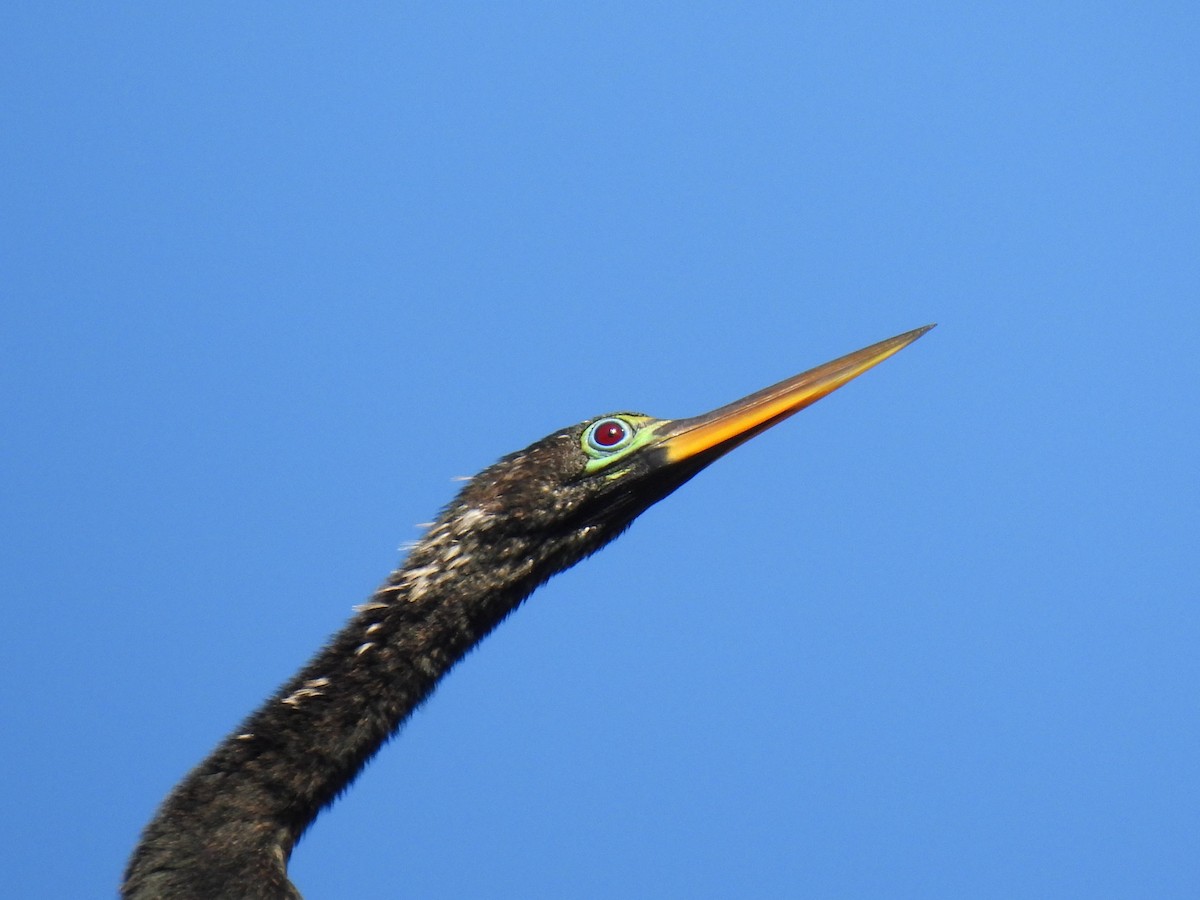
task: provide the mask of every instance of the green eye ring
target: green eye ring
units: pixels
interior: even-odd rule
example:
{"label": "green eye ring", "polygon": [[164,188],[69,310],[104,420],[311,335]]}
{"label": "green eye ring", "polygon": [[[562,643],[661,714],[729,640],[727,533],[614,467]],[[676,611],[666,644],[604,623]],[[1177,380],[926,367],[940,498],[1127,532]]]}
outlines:
{"label": "green eye ring", "polygon": [[627,470],[620,464],[653,439],[662,421],[641,414],[623,413],[597,419],[584,428],[579,440],[582,452],[588,457],[585,467],[585,473],[595,474],[603,470],[608,470],[607,478],[621,477]]}
{"label": "green eye ring", "polygon": [[584,431],[581,442],[585,453],[596,459],[602,459],[629,446],[636,434],[637,428],[633,423],[621,417],[609,416],[595,421]]}

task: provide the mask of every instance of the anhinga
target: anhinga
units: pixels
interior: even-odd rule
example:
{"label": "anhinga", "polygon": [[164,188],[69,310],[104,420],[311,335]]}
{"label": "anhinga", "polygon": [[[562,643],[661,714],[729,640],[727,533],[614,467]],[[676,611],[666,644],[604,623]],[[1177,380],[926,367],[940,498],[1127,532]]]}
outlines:
{"label": "anhinga", "polygon": [[916,340],[933,326],[926,326],[867,347],[701,416],[674,421],[621,412],[566,428],[498,461],[469,481],[409,553],[408,557],[325,648],[223,742],[172,791],[145,830],[127,868],[122,891],[126,898],[298,898],[285,870],[294,845],[313,819],[347,787],[374,753],[425,698],[449,669],[543,582],[613,540],[642,512],[731,449],[836,389]]}

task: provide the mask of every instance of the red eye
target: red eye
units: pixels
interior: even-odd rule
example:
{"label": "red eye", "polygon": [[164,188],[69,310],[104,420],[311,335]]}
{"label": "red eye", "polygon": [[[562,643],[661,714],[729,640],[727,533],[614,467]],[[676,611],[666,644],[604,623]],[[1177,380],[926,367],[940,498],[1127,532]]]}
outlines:
{"label": "red eye", "polygon": [[585,434],[585,447],[602,454],[606,454],[623,447],[632,439],[633,429],[626,421],[616,418],[604,418],[591,425]]}
{"label": "red eye", "polygon": [[622,424],[612,419],[599,425],[593,433],[593,439],[596,444],[603,447],[611,447],[621,442],[625,438],[626,430]]}

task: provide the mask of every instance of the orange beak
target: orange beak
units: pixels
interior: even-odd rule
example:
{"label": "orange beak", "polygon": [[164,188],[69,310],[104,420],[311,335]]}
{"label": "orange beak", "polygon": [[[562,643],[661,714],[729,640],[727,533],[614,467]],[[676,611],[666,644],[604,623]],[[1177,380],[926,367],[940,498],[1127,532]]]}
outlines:
{"label": "orange beak", "polygon": [[666,462],[675,463],[709,452],[714,459],[834,391],[912,343],[933,328],[931,324],[882,341],[775,384],[703,415],[670,421],[657,435],[654,442],[666,455]]}

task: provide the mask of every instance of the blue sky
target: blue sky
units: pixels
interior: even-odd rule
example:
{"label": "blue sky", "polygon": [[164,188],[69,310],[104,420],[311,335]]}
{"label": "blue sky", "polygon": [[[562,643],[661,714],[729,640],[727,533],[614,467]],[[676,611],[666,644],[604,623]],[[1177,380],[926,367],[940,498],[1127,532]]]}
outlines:
{"label": "blue sky", "polygon": [[1200,271],[1200,17],[1194,4],[526,4],[14,6],[0,29],[0,293],[5,690],[1,894],[46,897],[111,896],[135,837],[169,787],[309,656],[386,574],[463,476],[563,425],[616,409],[689,416],[878,339],[936,320],[939,328],[875,371],[735,453],[646,515],[614,546],[550,583],[465,661],[298,848],[290,870],[306,897],[1193,897],[1200,891],[1200,608],[1197,603]]}

